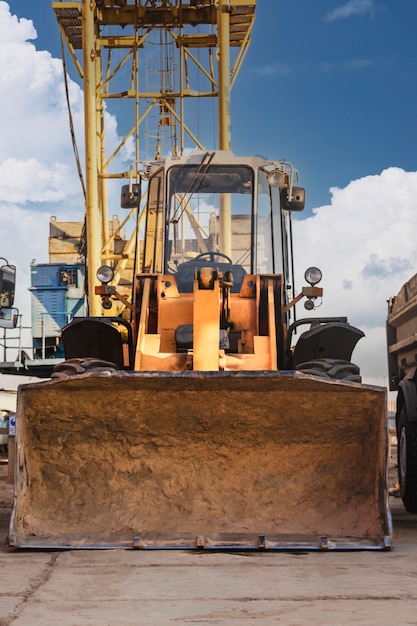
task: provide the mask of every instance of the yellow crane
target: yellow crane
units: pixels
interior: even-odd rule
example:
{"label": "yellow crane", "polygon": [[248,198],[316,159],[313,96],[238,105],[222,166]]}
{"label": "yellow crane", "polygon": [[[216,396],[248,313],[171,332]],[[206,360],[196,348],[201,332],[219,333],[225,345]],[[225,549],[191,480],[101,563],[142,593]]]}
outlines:
{"label": "yellow crane", "polygon": [[[218,144],[212,147],[230,150],[230,92],[248,49],[255,16],[256,0],[93,0],[81,2],[56,1],[52,4],[62,36],[84,84],[85,139],[86,223],[89,310],[91,315],[102,314],[101,301],[94,295],[97,284],[96,271],[104,262],[116,262],[116,277],[120,278],[127,265],[126,256],[133,258],[134,240],[130,241],[121,255],[110,254],[112,239],[108,231],[109,215],[107,183],[110,179],[127,178],[132,174],[129,170],[115,171],[116,158],[128,141],[133,141],[133,162],[137,164],[146,159],[143,130],[147,121],[157,109],[159,133],[165,126],[178,125],[179,145],[172,145],[172,153],[183,155],[187,146],[204,149],[187,113],[191,102],[216,101],[218,109],[215,124],[218,128]],[[160,33],[175,46],[176,56],[170,60],[171,70],[175,64],[176,84],[163,85],[166,59],[161,59],[158,75],[161,79],[156,89],[149,91],[145,82],[145,52],[149,41],[160,42]],[[106,143],[105,107],[116,102],[120,116],[130,121],[130,125],[118,145],[109,147]]]}

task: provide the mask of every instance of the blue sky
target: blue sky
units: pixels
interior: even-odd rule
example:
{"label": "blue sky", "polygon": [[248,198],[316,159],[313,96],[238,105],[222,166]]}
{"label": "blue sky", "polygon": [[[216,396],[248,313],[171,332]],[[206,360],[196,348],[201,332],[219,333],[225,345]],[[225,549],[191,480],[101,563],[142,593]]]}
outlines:
{"label": "blue sky", "polygon": [[[349,316],[349,321],[367,334],[353,354],[367,381],[386,385],[385,304],[417,270],[417,153],[417,3],[413,0],[294,0],[290,3],[279,0],[258,0],[251,46],[231,94],[232,148],[236,154],[259,154],[268,158],[290,160],[298,169],[307,194],[307,208],[293,227],[299,288],[307,266],[318,265],[323,271],[324,300],[316,314]],[[30,325],[29,267],[32,259],[47,263],[48,218],[81,220],[83,216],[83,201],[74,163],[63,85],[58,28],[50,0],[0,0],[0,205],[3,241],[0,255],[17,264],[19,286],[18,305]],[[70,83],[74,122],[80,138],[83,134],[82,93],[80,83]],[[72,80],[77,77],[69,64]]]}
{"label": "blue sky", "polygon": [[[239,154],[261,153],[269,158],[289,159],[298,168],[307,191],[308,210],[328,202],[330,186],[344,187],[350,181],[365,175],[378,174],[387,167],[396,166],[409,170],[416,169],[417,125],[417,4],[414,0],[294,0],[290,3],[279,0],[258,0],[252,42],[231,96],[232,124],[232,149]],[[55,57],[60,57],[60,40],[52,5],[48,0],[10,0],[11,10],[18,16],[32,19],[38,34],[36,48],[48,50]]]}
{"label": "blue sky", "polygon": [[417,23],[417,4],[414,0],[386,1],[354,0],[350,2],[306,0],[289,2],[259,0],[254,35],[245,70],[233,94],[234,114],[232,120],[233,128],[250,128],[250,133],[236,132],[237,147],[245,151],[253,145],[254,137],[263,144],[259,149],[270,155],[274,153],[294,161],[299,169],[310,199],[310,208],[327,202],[329,186],[344,186],[350,181],[364,175],[377,174],[390,165],[412,170],[416,167],[417,126],[417,40],[414,33]]}

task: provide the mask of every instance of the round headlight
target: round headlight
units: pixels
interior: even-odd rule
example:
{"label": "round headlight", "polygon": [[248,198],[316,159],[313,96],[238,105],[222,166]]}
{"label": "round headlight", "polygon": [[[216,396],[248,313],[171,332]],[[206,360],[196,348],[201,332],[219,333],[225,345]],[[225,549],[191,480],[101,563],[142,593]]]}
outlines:
{"label": "round headlight", "polygon": [[268,183],[271,187],[278,188],[280,188],[284,186],[286,182],[286,178],[284,173],[281,171],[277,169],[275,169],[270,172],[267,177]]}
{"label": "round headlight", "polygon": [[322,278],[322,273],[320,269],[316,267],[310,267],[305,271],[305,275],[304,275],[306,282],[313,286],[320,282]]}
{"label": "round headlight", "polygon": [[112,268],[108,266],[101,266],[97,271],[96,275],[98,280],[102,283],[106,284],[110,282],[114,276],[114,272]]}
{"label": "round headlight", "polygon": [[106,310],[108,310],[112,308],[112,303],[111,301],[106,299],[107,300],[103,300],[102,305],[102,307]]}

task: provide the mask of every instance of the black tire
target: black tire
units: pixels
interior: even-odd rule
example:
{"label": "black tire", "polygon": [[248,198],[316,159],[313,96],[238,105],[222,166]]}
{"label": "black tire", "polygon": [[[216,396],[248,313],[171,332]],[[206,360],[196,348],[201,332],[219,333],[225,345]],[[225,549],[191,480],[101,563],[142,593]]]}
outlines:
{"label": "black tire", "polygon": [[89,357],[84,358],[75,358],[66,360],[54,367],[51,378],[55,379],[60,378],[67,378],[90,372],[116,371],[118,369],[116,364],[100,359]]}
{"label": "black tire", "polygon": [[417,422],[407,420],[406,408],[404,404],[397,418],[397,454],[398,478],[401,498],[407,511],[411,513],[417,513]]}
{"label": "black tire", "polygon": [[362,382],[362,380],[359,367],[351,362],[340,359],[322,358],[324,359],[317,359],[299,364],[296,368],[296,370],[308,374],[313,375],[332,380],[341,380],[351,382]]}

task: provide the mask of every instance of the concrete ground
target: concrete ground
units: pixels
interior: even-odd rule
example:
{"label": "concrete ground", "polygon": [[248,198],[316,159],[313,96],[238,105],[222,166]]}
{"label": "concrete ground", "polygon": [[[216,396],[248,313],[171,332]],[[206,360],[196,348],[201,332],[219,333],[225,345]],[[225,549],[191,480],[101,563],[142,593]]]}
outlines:
{"label": "concrete ground", "polygon": [[11,501],[11,488],[5,484],[6,466],[1,465],[0,473],[0,626],[143,626],[218,624],[229,626],[236,624],[334,626],[351,624],[373,626],[417,624],[417,515],[406,514],[398,498],[391,497],[394,526],[394,550],[387,552],[342,552],[228,554],[184,551],[105,551],[17,552],[4,546]]}

